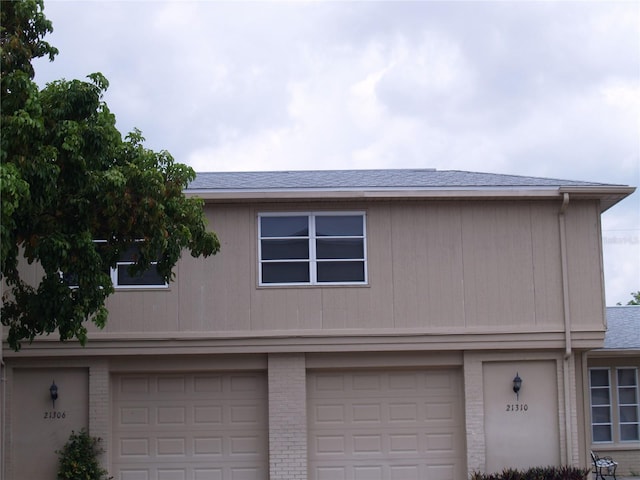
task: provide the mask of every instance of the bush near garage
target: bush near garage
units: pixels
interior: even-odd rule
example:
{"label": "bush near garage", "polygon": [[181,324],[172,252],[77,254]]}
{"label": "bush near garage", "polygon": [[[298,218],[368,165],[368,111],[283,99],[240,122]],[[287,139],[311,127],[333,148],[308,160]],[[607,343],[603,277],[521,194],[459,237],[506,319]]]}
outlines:
{"label": "bush near garage", "polygon": [[546,467],[534,467],[527,470],[506,469],[501,472],[488,474],[477,472],[472,473],[470,480],[588,480],[590,473],[590,469],[579,468],[568,466],[550,466]]}
{"label": "bush near garage", "polygon": [[109,477],[107,471],[101,467],[98,459],[103,451],[100,445],[101,439],[99,438],[90,436],[86,430],[83,429],[77,433],[73,431],[63,449],[55,452],[59,454],[59,465],[57,477],[58,480],[109,480],[114,477]]}

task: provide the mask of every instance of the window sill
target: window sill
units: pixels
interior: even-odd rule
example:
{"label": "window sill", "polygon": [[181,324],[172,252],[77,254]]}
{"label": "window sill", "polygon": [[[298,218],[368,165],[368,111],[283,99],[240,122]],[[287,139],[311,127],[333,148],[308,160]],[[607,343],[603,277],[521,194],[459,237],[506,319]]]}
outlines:
{"label": "window sill", "polygon": [[114,286],[114,292],[128,292],[133,291],[137,292],[144,291],[146,292],[151,291],[169,291],[172,289],[168,286]]}
{"label": "window sill", "polygon": [[331,288],[329,289],[340,288],[369,288],[372,286],[368,284],[271,284],[257,285],[256,288],[268,290],[269,289],[306,289],[317,288],[324,289]]}
{"label": "window sill", "polygon": [[640,441],[629,441],[631,442],[605,443],[591,443],[591,450],[598,452],[617,451],[623,451],[627,450],[632,451],[640,449]]}

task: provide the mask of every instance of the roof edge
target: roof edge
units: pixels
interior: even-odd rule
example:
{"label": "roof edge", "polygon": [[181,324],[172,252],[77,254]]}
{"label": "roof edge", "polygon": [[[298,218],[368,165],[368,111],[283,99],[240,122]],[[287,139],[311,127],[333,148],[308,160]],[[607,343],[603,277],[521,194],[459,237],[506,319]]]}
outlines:
{"label": "roof edge", "polygon": [[596,199],[601,201],[601,210],[605,211],[635,191],[635,187],[619,186],[565,187],[561,186],[547,187],[533,187],[494,186],[490,187],[451,187],[399,188],[395,187],[383,188],[311,188],[289,189],[224,189],[191,189],[183,191],[187,197],[197,197],[211,203],[222,202],[253,202],[258,200],[275,201],[300,200],[377,200],[410,199],[556,199],[568,193],[581,199]]}

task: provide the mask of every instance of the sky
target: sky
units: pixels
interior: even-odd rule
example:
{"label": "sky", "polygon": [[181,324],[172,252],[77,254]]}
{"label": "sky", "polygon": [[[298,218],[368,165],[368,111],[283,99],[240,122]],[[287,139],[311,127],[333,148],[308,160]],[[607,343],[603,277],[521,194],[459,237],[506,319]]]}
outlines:
{"label": "sky", "polygon": [[[535,176],[640,186],[640,2],[592,1],[321,1],[307,2],[189,1],[45,0],[45,14],[55,29],[46,39],[61,51],[52,64],[43,58],[34,62],[38,85],[59,79],[83,79],[92,72],[102,72],[111,83],[105,99],[123,135],[135,128],[141,129],[148,148],[169,151],[177,161],[202,171],[429,168]],[[640,191],[602,214],[606,305],[625,304],[640,287]]]}

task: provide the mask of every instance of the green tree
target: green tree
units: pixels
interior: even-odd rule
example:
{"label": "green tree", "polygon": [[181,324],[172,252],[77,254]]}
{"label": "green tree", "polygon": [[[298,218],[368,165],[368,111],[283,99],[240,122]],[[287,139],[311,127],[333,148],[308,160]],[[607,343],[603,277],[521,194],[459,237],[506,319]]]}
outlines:
{"label": "green tree", "polygon": [[[42,39],[53,27],[44,15],[43,0],[2,1],[0,34],[1,62],[1,117],[0,182],[2,201],[1,235],[2,323],[8,327],[8,343],[16,351],[23,341],[32,341],[36,336],[57,331],[61,340],[77,339],[84,345],[88,337],[85,322],[91,320],[102,328],[108,318],[104,300],[114,291],[109,272],[121,254],[135,243],[140,251],[131,273],[141,273],[155,260],[159,272],[167,282],[173,278],[172,270],[185,248],[195,257],[218,253],[220,245],[216,234],[207,230],[202,200],[184,197],[183,190],[196,175],[192,169],[175,161],[167,151],[155,152],[144,147],[142,134],[136,130],[123,139],[115,126],[115,117],[102,99],[109,82],[99,73],[88,75],[88,81],[56,80],[40,90],[34,82],[33,59],[45,56],[52,60],[58,51]],[[34,285],[21,276],[20,262],[38,263],[42,268],[42,277]],[[73,273],[77,288],[69,288],[61,272]]]}
{"label": "green tree", "polygon": [[[625,305],[640,305],[640,291],[635,291],[637,292],[631,292],[630,294],[632,297],[632,299],[628,301],[629,302]],[[617,302],[616,305],[621,306],[622,304],[621,302]]]}
{"label": "green tree", "polygon": [[635,291],[637,292],[631,292],[632,299],[629,301],[628,302],[626,305],[640,305],[640,291]]}

